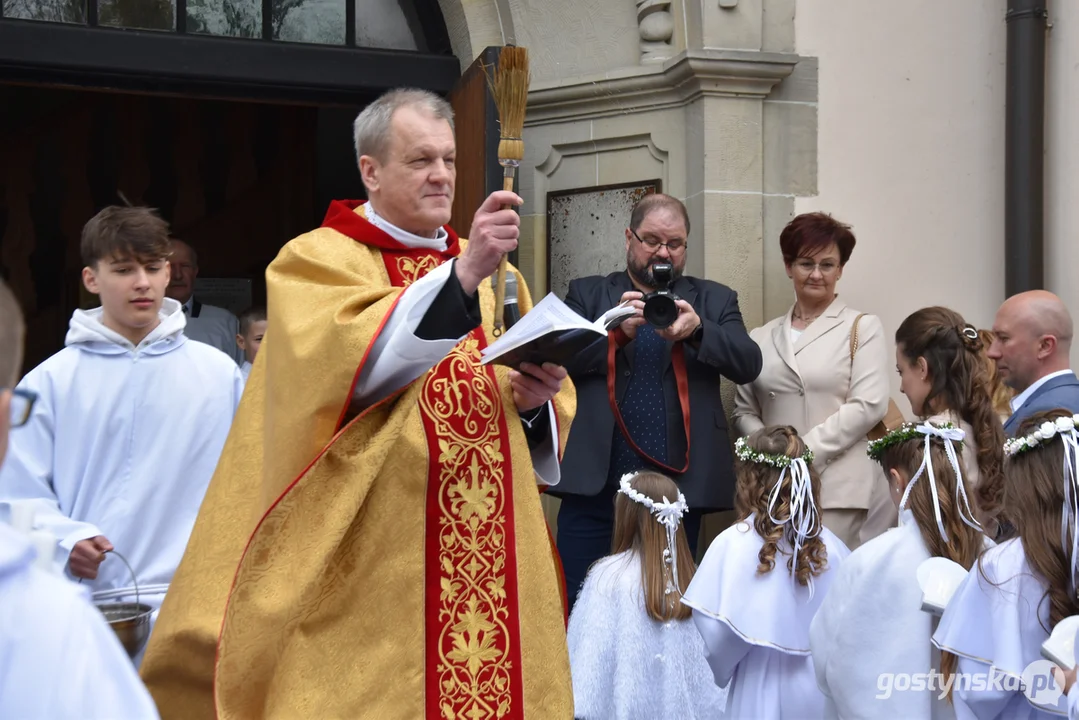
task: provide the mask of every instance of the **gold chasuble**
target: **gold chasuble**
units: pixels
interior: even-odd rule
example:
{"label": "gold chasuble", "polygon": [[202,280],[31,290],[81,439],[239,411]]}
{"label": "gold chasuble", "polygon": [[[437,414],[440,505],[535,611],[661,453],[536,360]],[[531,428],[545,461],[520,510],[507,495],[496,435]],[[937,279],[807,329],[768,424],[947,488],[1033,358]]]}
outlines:
{"label": "gold chasuble", "polygon": [[[361,204],[335,202],[321,227],[288,243],[267,270],[269,325],[228,440],[181,564],[166,596],[141,672],[165,720],[263,718],[480,719],[569,720],[573,715],[560,574],[541,508],[530,453],[504,367],[480,366],[480,353],[491,333],[495,298],[487,282],[478,289],[483,321],[428,373],[353,419],[344,420],[367,354],[405,287],[459,252],[461,242],[451,230],[447,252],[407,248],[367,221]],[[576,402],[569,381],[555,400],[561,454]],[[532,305],[518,274],[522,311]]]}

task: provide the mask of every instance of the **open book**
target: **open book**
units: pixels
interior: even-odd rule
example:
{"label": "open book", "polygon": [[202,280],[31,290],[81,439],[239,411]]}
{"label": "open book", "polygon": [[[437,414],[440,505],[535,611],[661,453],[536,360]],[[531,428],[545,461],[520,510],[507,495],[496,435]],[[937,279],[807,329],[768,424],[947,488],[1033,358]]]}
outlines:
{"label": "open book", "polygon": [[634,313],[634,307],[627,305],[619,305],[609,310],[593,322],[584,319],[552,293],[537,304],[497,340],[482,351],[482,364],[495,363],[518,369],[522,361],[538,365],[548,362],[564,365],[574,356],[580,353],[596,342],[605,339],[609,330]]}
{"label": "open book", "polygon": [[1051,635],[1041,646],[1041,654],[1045,658],[1067,670],[1074,668],[1076,663],[1076,649],[1077,631],[1079,631],[1079,616],[1072,615],[1063,619],[1055,626]]}
{"label": "open book", "polygon": [[968,573],[962,566],[951,560],[940,557],[931,557],[920,564],[917,570],[917,580],[923,593],[921,609],[936,616],[941,616],[955,592],[966,577]]}

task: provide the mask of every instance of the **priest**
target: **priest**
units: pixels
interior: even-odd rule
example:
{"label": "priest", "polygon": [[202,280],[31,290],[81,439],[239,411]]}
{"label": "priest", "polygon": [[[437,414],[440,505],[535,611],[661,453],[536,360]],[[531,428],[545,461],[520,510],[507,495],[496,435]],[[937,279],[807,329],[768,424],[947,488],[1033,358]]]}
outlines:
{"label": "priest", "polygon": [[[290,241],[267,270],[269,326],[224,453],[148,648],[143,675],[165,718],[339,717],[362,718],[572,718],[572,694],[564,629],[564,597],[536,486],[553,485],[576,398],[563,368],[523,366],[521,373],[480,364],[480,350],[491,341],[495,298],[487,280],[519,237],[519,216],[501,206],[522,203],[512,192],[494,192],[477,211],[467,243],[448,227],[454,190],[456,153],[450,106],[424,90],[394,90],[367,107],[354,122],[356,152],[369,203],[334,202],[320,228]],[[523,281],[517,273],[522,310],[532,305]]]}

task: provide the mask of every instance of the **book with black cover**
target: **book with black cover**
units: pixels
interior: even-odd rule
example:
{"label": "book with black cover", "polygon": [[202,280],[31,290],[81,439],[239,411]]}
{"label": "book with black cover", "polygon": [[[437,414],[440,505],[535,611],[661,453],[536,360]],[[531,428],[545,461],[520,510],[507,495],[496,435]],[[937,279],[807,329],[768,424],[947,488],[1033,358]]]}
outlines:
{"label": "book with black cover", "polygon": [[627,305],[620,305],[608,311],[594,322],[587,321],[567,306],[553,293],[548,295],[528,312],[501,337],[482,351],[482,364],[494,363],[518,369],[523,361],[539,366],[546,362],[564,366],[572,358],[590,347],[594,343],[604,340],[609,330],[634,313],[634,308]]}

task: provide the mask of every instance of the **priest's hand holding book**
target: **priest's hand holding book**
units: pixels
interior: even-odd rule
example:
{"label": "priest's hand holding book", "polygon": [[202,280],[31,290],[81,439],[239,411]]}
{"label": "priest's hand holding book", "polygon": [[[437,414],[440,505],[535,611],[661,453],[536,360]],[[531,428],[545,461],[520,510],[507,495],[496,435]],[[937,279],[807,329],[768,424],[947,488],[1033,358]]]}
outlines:
{"label": "priest's hand holding book", "polygon": [[69,568],[72,574],[77,577],[92,580],[97,578],[99,566],[105,558],[105,554],[113,550],[113,544],[104,536],[96,536],[92,538],[82,540],[76,543],[69,556]]}
{"label": "priest's hand holding book", "polygon": [[562,366],[551,363],[545,363],[541,366],[525,362],[520,365],[520,370],[510,370],[510,382],[516,407],[520,413],[525,413],[536,409],[544,405],[555,397],[568,374]]}

